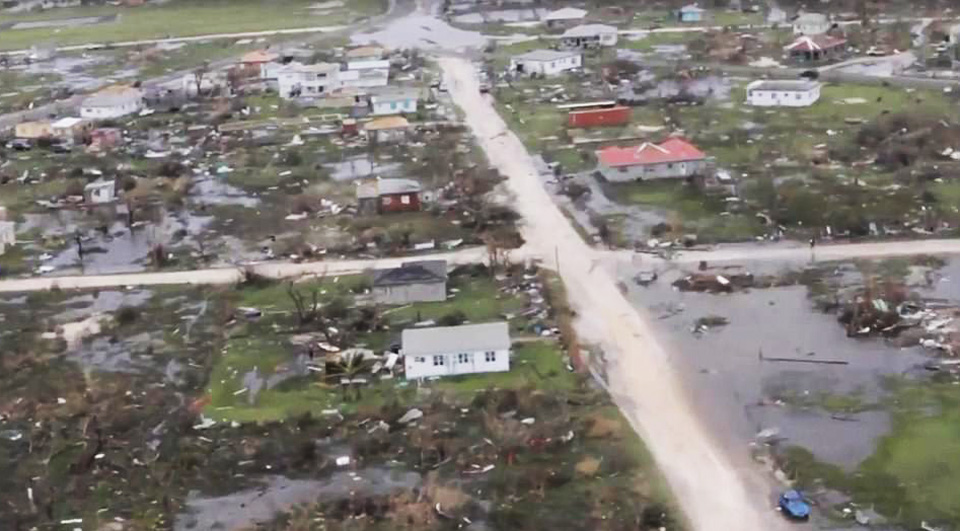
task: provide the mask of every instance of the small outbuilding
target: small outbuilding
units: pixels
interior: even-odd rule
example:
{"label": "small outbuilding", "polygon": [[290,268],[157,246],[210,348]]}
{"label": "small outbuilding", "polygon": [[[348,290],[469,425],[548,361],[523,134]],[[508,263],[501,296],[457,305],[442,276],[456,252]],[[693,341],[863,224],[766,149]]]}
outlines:
{"label": "small outbuilding", "polygon": [[692,23],[701,22],[703,19],[705,10],[699,7],[695,4],[690,4],[680,8],[677,12],[677,19],[681,22]]}
{"label": "small outbuilding", "polygon": [[582,54],[576,51],[560,51],[543,49],[529,52],[512,57],[510,63],[510,71],[519,74],[552,76],[582,67]]}
{"label": "small outbuilding", "polygon": [[101,204],[113,202],[116,198],[115,184],[115,180],[98,180],[87,184],[84,188],[84,198],[86,203],[93,204]]}
{"label": "small outbuilding", "polygon": [[421,196],[422,188],[419,182],[409,179],[383,179],[379,178],[360,183],[357,189],[358,209],[361,214],[380,214],[394,212],[420,211],[421,207]]}
{"label": "small outbuilding", "polygon": [[749,84],[746,88],[746,102],[750,105],[768,107],[808,107],[814,103],[820,98],[821,84],[811,80],[758,80]]}
{"label": "small outbuilding", "polygon": [[630,121],[632,115],[631,108],[624,106],[617,105],[611,107],[591,108],[571,110],[568,115],[568,127],[575,128],[584,128],[614,126],[625,125]]}
{"label": "small outbuilding", "polygon": [[83,138],[90,125],[87,121],[77,117],[68,117],[57,120],[51,124],[52,136],[65,142],[72,143],[82,141]]}
{"label": "small outbuilding", "polygon": [[506,372],[510,370],[510,349],[511,345],[508,325],[505,321],[447,327],[415,328],[403,330],[401,338],[406,378],[409,380],[430,377],[479,373]]}
{"label": "small outbuilding", "polygon": [[832,24],[828,17],[823,13],[803,13],[792,21],[793,33],[796,35],[817,35],[826,33],[831,29]]}
{"label": "small outbuilding", "polygon": [[374,302],[378,304],[395,305],[408,304],[418,302],[440,302],[446,300],[447,274],[447,265],[445,260],[430,260],[404,263],[399,267],[374,271],[372,277],[372,294]]}

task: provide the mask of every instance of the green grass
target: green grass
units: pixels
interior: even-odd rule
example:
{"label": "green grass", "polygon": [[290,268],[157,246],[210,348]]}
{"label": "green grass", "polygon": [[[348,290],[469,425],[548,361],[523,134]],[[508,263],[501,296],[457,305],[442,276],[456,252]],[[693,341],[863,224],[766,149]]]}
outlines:
{"label": "green grass", "polygon": [[685,220],[694,221],[712,216],[722,211],[721,206],[717,201],[683,182],[669,180],[657,181],[622,183],[612,183],[607,185],[608,195],[611,199],[621,203],[648,206],[668,210],[674,212]]}
{"label": "green grass", "polygon": [[325,14],[313,15],[308,8],[313,2],[306,0],[207,0],[199,1],[173,0],[160,5],[154,4],[133,8],[108,6],[56,9],[40,14],[7,15],[0,17],[0,23],[58,19],[93,16],[120,15],[116,22],[72,27],[5,30],[0,35],[0,49],[23,49],[39,43],[66,45],[88,43],[101,43],[158,38],[169,36],[185,36],[346,24],[360,16],[374,15],[385,10],[385,3],[380,0],[347,0],[345,9],[336,9]]}
{"label": "green grass", "polygon": [[618,42],[618,48],[647,52],[653,51],[655,46],[687,44],[700,36],[698,32],[659,32],[657,33],[648,33],[644,37],[637,39],[621,37]]}
{"label": "green grass", "polygon": [[793,448],[786,451],[787,472],[798,480],[800,485],[808,488],[820,482],[829,487],[851,494],[855,502],[863,506],[871,506],[894,522],[908,528],[916,528],[924,520],[937,525],[957,526],[960,522],[960,470],[960,390],[951,382],[938,382],[934,380],[924,382],[894,382],[892,389],[893,394],[887,402],[893,417],[893,430],[879,441],[875,453],[863,462],[854,473],[847,474],[837,467],[819,462],[812,454],[801,448]]}
{"label": "green grass", "polygon": [[531,387],[545,391],[573,391],[577,385],[577,377],[567,370],[556,343],[544,341],[515,345],[511,359],[511,368],[509,372],[468,375],[444,378],[433,384],[439,389],[448,390],[458,394],[470,394],[490,388],[507,389],[519,389],[525,387]]}
{"label": "green grass", "polygon": [[388,315],[391,322],[410,322],[418,320],[437,320],[446,315],[456,312],[462,312],[470,322],[481,322],[499,319],[505,313],[515,313],[523,308],[523,301],[516,295],[503,294],[495,280],[489,277],[480,277],[474,278],[454,277],[448,285],[448,289],[452,288],[460,290],[452,294],[445,302],[418,303],[392,311]]}

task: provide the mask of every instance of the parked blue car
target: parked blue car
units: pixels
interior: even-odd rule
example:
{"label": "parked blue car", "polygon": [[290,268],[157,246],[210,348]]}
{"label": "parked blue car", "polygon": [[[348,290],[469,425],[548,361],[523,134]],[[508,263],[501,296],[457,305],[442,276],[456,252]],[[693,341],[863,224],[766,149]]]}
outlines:
{"label": "parked blue car", "polygon": [[779,507],[784,515],[791,519],[800,520],[807,520],[811,512],[811,508],[809,504],[804,498],[801,492],[794,490],[790,490],[781,494],[779,501]]}

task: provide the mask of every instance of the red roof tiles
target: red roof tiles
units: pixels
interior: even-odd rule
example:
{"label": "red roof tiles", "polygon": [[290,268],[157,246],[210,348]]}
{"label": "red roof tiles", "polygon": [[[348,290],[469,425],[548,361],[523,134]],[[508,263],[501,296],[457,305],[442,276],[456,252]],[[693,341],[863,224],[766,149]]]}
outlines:
{"label": "red roof tiles", "polygon": [[646,143],[635,147],[610,147],[598,151],[597,155],[601,164],[610,167],[619,167],[679,162],[706,159],[706,154],[680,137],[672,137],[659,144]]}

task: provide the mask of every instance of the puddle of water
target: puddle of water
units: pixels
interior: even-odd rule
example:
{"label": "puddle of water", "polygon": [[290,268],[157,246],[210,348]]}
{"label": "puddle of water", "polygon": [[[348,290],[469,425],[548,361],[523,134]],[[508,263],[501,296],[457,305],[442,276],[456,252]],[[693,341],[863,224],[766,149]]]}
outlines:
{"label": "puddle of water", "polygon": [[250,196],[240,189],[226,183],[214,176],[204,176],[193,181],[190,190],[191,202],[196,203],[215,205],[236,205],[250,208],[256,206],[261,202],[258,198]]}
{"label": "puddle of water", "polygon": [[156,244],[169,245],[185,230],[186,236],[176,243],[192,244],[193,240],[192,236],[201,232],[213,221],[213,216],[203,217],[184,212],[163,215],[161,221],[131,231],[123,221],[114,221],[110,226],[107,235],[97,232],[92,240],[83,242],[86,250],[98,249],[98,252],[85,252],[81,269],[76,246],[72,242],[45,264],[55,268],[55,273],[60,275],[81,272],[85,274],[101,274],[136,271],[142,271],[146,266],[145,262],[150,249]]}
{"label": "puddle of water", "polygon": [[338,472],[324,480],[295,480],[280,476],[271,476],[264,478],[262,485],[225,496],[213,498],[202,497],[196,492],[191,492],[186,501],[186,511],[176,517],[174,531],[195,531],[215,529],[231,530],[244,529],[270,521],[280,513],[296,505],[321,500],[329,502],[356,495],[363,496],[380,496],[417,487],[422,483],[419,473],[394,471],[384,468],[369,468],[358,472]]}
{"label": "puddle of water", "polygon": [[438,48],[460,50],[483,47],[486,43],[486,38],[478,32],[467,31],[455,28],[443,21],[428,15],[420,14],[413,14],[392,22],[384,29],[370,33],[359,33],[351,36],[352,43],[360,45],[377,43],[392,49],[418,48],[427,49],[434,49]]}
{"label": "puddle of water", "polygon": [[398,174],[401,167],[401,163],[380,163],[374,164],[367,156],[356,156],[340,162],[328,163],[322,165],[329,170],[333,179],[339,181],[345,181],[376,176],[390,176]]}
{"label": "puddle of water", "polygon": [[[662,272],[659,280],[648,288],[638,287],[629,279],[643,267],[636,267],[627,277],[623,268],[619,273],[630,286],[629,298],[634,304],[647,310],[689,385],[695,402],[705,420],[728,445],[745,449],[759,431],[774,428],[790,439],[788,443],[801,444],[821,458],[851,468],[873,451],[875,438],[889,428],[887,416],[882,412],[857,415],[857,422],[834,420],[827,415],[801,413],[787,406],[761,405],[774,392],[797,396],[818,396],[822,393],[841,394],[862,391],[865,402],[881,396],[881,376],[909,372],[928,358],[920,348],[899,349],[876,339],[855,340],[848,338],[834,315],[818,313],[814,310],[803,286],[748,291],[726,295],[714,295],[675,291],[669,284],[686,273],[676,270]],[[726,316],[730,323],[697,336],[691,333],[696,319],[710,315]],[[829,365],[760,361],[760,351],[767,357],[843,360],[849,365]]]}

